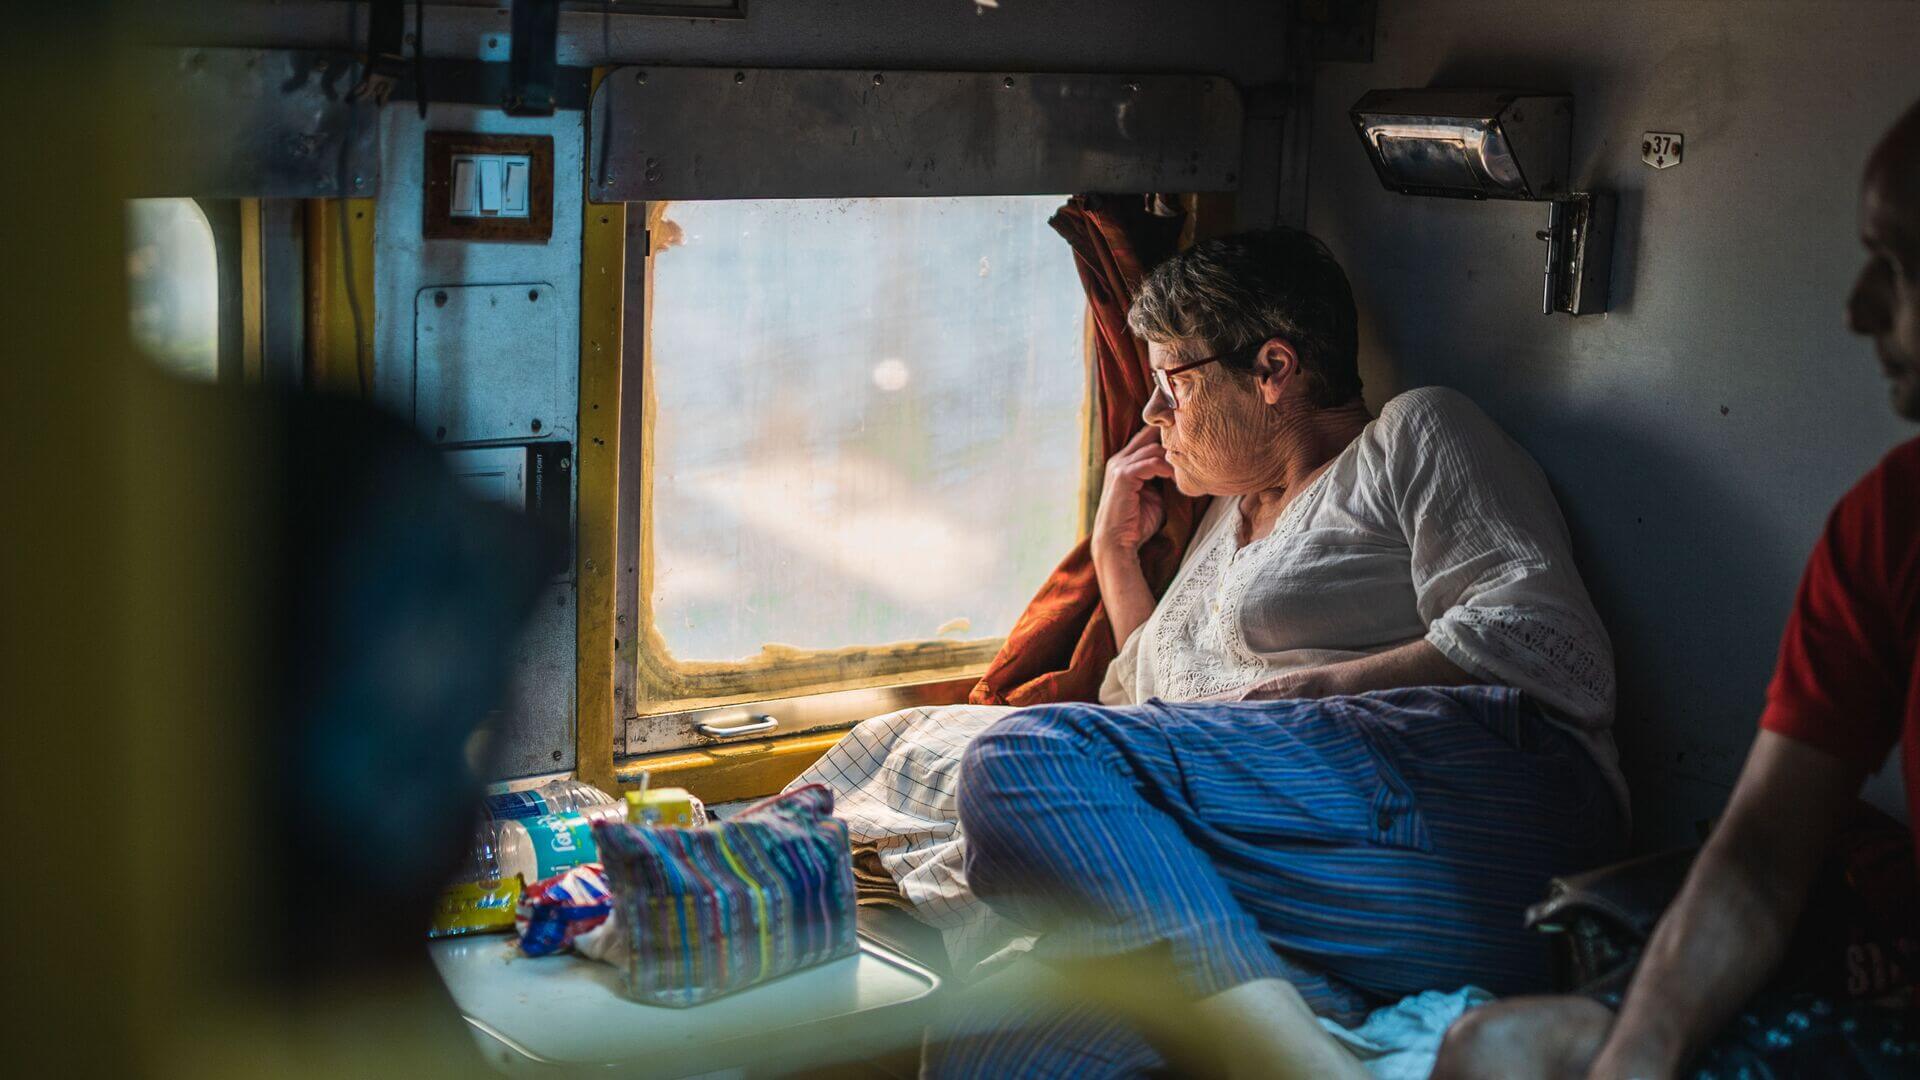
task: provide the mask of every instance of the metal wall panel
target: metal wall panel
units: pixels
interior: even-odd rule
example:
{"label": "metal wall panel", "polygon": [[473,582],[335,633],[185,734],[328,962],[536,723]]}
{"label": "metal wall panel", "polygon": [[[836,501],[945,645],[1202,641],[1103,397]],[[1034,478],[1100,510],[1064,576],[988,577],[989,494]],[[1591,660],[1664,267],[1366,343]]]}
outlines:
{"label": "metal wall panel", "polygon": [[[964,2],[904,3],[898,0],[782,0],[751,5],[748,19],[668,19],[621,15],[619,4],[562,13],[558,61],[572,67],[624,64],[943,70],[1205,72],[1229,78],[1253,99],[1306,103],[1300,90],[1311,77],[1312,48],[1293,49],[1288,28],[1293,2],[1249,3],[1243,0],[1057,0],[1009,2],[988,10]],[[208,1],[172,11],[156,31],[184,44],[348,46],[354,6],[334,0],[278,0],[271,4]],[[1299,221],[1303,208],[1305,123],[1283,125],[1289,139],[1284,163],[1277,116],[1257,116],[1246,132],[1238,191],[1238,220],[1246,225]],[[508,6],[471,7],[429,3],[426,12],[428,56],[504,60],[510,51]],[[358,24],[364,34],[367,5],[358,5]]]}
{"label": "metal wall panel", "polygon": [[296,198],[370,195],[379,185],[378,112],[370,101],[349,102],[347,95],[357,80],[358,64],[346,53],[279,49],[159,48],[140,50],[138,83],[149,89],[140,103],[148,129],[168,132],[168,138],[152,140],[155,154],[138,173],[138,195],[154,196]]}
{"label": "metal wall panel", "polygon": [[1029,194],[1059,192],[1198,191],[1230,190],[1237,186],[1243,118],[1239,92],[1220,77],[945,72],[634,67],[615,70],[600,85],[591,104],[591,196],[596,201],[818,197]]}
{"label": "metal wall panel", "polygon": [[422,434],[439,444],[531,439],[553,427],[558,413],[558,392],[567,368],[577,366],[577,354],[559,350],[559,324],[571,298],[558,296],[546,281],[501,285],[423,287],[415,296],[414,402],[413,421]]}
{"label": "metal wall panel", "polygon": [[301,386],[305,376],[307,299],[304,207],[301,201],[290,199],[249,200],[248,207],[254,214],[258,248],[259,350],[258,374],[261,384],[283,392]]}
{"label": "metal wall panel", "polygon": [[[426,122],[409,106],[381,110],[380,149],[386,162],[377,198],[375,281],[375,398],[403,418],[415,416],[416,305],[424,290],[430,307],[434,291],[466,287],[511,284],[521,308],[550,311],[553,345],[551,410],[537,436],[523,427],[516,441],[573,443],[577,429],[582,156],[581,113],[567,111],[548,118],[510,118],[491,108],[434,105]],[[553,136],[556,196],[552,237],[545,243],[442,241],[422,238],[423,146],[427,130]],[[575,645],[575,580],[570,571],[555,578],[536,605],[515,656],[515,682],[503,736],[503,777],[574,767]],[[443,374],[481,379],[500,352],[499,328],[482,319],[436,329],[435,353]],[[541,283],[542,299],[527,301],[527,283]]]}
{"label": "metal wall panel", "polygon": [[[1845,332],[1840,308],[1862,260],[1855,221],[1859,174],[1870,146],[1920,91],[1920,23],[1913,5],[1844,0],[1753,5],[1730,0],[1544,6],[1524,0],[1383,0],[1374,64],[1320,66],[1308,222],[1346,264],[1362,314],[1362,371],[1374,406],[1404,388],[1443,383],[1468,393],[1541,462],[1561,499],[1593,598],[1614,639],[1620,690],[1617,730],[1646,843],[1694,843],[1696,823],[1717,813],[1750,744],[1798,574],[1832,503],[1895,442],[1916,433],[1892,415],[1870,344]],[[1572,181],[1620,193],[1610,313],[1597,319],[1556,319],[1539,315],[1542,207],[1402,196],[1382,188],[1344,114],[1370,88],[1428,85],[1540,87],[1574,94]],[[1685,164],[1658,172],[1640,160],[1643,131],[1684,132]],[[1781,71],[1823,73],[1816,79],[1780,79]]]}
{"label": "metal wall panel", "polygon": [[511,658],[515,675],[502,732],[504,740],[498,760],[499,778],[510,778],[575,767],[574,723],[576,690],[575,583],[570,576],[549,584],[536,601]]}

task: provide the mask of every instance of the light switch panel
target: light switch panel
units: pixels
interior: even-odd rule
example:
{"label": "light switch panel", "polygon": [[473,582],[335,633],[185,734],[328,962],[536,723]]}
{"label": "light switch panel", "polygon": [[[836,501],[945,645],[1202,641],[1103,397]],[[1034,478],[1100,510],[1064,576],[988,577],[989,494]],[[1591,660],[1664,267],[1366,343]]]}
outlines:
{"label": "light switch panel", "polygon": [[430,240],[545,241],[551,237],[554,189],[552,137],[443,132],[427,133],[422,235]]}
{"label": "light switch panel", "polygon": [[448,212],[455,217],[499,217],[524,218],[528,216],[527,180],[530,164],[527,155],[472,154],[455,156],[453,160],[453,177]]}

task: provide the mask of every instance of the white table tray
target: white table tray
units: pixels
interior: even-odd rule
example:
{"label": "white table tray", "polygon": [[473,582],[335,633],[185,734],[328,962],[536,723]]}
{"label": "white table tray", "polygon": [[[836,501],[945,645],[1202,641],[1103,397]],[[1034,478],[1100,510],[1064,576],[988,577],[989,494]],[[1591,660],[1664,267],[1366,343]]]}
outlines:
{"label": "white table tray", "polygon": [[438,940],[428,948],[459,1009],[475,1029],[497,1045],[488,1058],[518,1071],[517,1065],[628,1065],[662,1075],[677,1075],[744,1064],[776,1052],[800,1061],[810,1054],[844,1052],[858,1045],[895,1045],[912,1035],[906,1028],[921,1021],[903,1007],[922,1002],[941,986],[937,974],[863,937],[858,954],[685,1009],[644,1005],[622,996],[622,974],[614,967],[569,955],[535,958],[520,955],[511,936],[487,935]]}

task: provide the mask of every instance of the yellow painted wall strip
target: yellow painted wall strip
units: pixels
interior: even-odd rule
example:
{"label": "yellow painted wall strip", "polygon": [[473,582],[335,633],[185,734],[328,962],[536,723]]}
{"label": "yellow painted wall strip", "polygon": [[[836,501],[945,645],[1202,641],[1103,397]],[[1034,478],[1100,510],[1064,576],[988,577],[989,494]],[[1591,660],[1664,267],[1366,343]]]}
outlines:
{"label": "yellow painted wall strip", "polygon": [[242,340],[243,354],[243,379],[249,385],[257,385],[262,377],[263,293],[262,268],[262,248],[260,230],[260,200],[250,198],[240,200]]}
{"label": "yellow painted wall strip", "polygon": [[371,399],[373,382],[374,288],[374,203],[373,199],[309,199],[304,207],[307,309],[307,384],[311,388],[346,396]]}
{"label": "yellow painted wall strip", "polygon": [[[576,767],[580,778],[609,792],[617,787],[613,759],[615,725],[615,529],[617,517],[620,400],[627,213],[626,204],[595,204],[587,201],[584,175],[579,196],[584,204],[580,311],[579,432],[576,457],[578,495],[577,536]],[[603,72],[595,71],[596,86]]]}

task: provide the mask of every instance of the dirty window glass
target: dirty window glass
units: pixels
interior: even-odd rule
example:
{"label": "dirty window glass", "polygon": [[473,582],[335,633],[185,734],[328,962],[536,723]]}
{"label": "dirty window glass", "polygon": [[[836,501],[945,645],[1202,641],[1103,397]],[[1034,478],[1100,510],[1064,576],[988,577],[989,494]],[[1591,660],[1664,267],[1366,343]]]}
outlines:
{"label": "dirty window glass", "polygon": [[215,237],[206,215],[194,200],[189,198],[130,199],[126,208],[130,330],[134,345],[163,368],[185,376],[214,381],[218,375],[219,283]]}
{"label": "dirty window glass", "polygon": [[654,625],[674,660],[734,661],[798,650],[1001,637],[1076,538],[1080,518],[1086,397],[1084,299],[1068,246],[1045,224],[1064,199],[1043,197],[735,201],[670,204],[654,226],[650,336],[651,391],[657,403],[652,438],[652,608]]}

